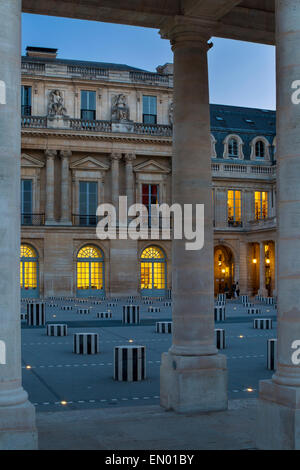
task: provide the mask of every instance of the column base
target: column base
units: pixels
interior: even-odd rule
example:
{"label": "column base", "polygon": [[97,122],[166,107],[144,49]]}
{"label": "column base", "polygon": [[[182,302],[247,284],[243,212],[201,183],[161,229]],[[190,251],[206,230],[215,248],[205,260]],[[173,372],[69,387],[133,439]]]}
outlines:
{"label": "column base", "polygon": [[226,410],[228,405],[227,388],[227,379],[226,356],[217,354],[209,356],[179,356],[169,353],[163,353],[160,371],[160,402],[161,406],[169,410],[173,410],[179,413],[191,413]]}
{"label": "column base", "polygon": [[300,450],[300,387],[290,387],[276,384],[271,380],[265,380],[260,382],[259,389],[258,412],[257,411],[256,445],[258,449],[275,450]]}
{"label": "column base", "polygon": [[0,407],[0,450],[38,450],[38,434],[35,425],[35,407],[28,401],[21,404],[10,406]]}

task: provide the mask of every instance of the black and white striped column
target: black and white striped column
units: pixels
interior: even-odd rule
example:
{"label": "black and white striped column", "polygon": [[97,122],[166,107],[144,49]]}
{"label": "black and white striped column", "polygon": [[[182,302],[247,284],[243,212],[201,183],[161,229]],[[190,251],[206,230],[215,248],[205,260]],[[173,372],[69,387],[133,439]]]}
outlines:
{"label": "black and white striped column", "polygon": [[47,336],[67,336],[67,325],[65,324],[47,324],[46,332]]}
{"label": "black and white striped column", "polygon": [[253,307],[253,304],[249,302],[247,302],[243,304],[245,306],[243,307],[249,308]]}
{"label": "black and white striped column", "polygon": [[78,310],[77,308],[77,313],[80,314],[88,314],[90,313],[90,309],[88,308],[79,308]]}
{"label": "black and white striped column", "polygon": [[225,307],[226,303],[225,301],[221,301],[217,300],[216,302],[215,300],[215,306],[224,307]]}
{"label": "black and white striped column", "polygon": [[269,297],[265,298],[265,303],[268,305],[272,305],[276,302],[275,301],[273,297]]}
{"label": "black and white striped column", "polygon": [[156,333],[172,333],[172,322],[162,321],[160,322],[156,322]]}
{"label": "black and white striped column", "polygon": [[215,335],[216,345],[217,349],[225,349],[225,330],[223,329],[215,329]]}
{"label": "black and white striped column", "polygon": [[95,333],[75,333],[73,336],[73,352],[76,354],[90,354],[88,355],[100,353],[99,352],[99,334]]}
{"label": "black and white striped column", "polygon": [[124,324],[138,324],[140,321],[140,309],[138,305],[124,305],[123,308],[123,315],[122,320]]}
{"label": "black and white striped column", "polygon": [[143,304],[144,302],[144,305],[152,305],[153,303],[153,301],[151,300],[144,300]]}
{"label": "black and white striped column", "polygon": [[164,301],[164,306],[167,307],[171,307],[172,306],[172,302],[170,301],[166,301],[165,303]]}
{"label": "black and white striped column", "polygon": [[71,310],[74,308],[70,305],[65,305],[60,308],[63,310]]}
{"label": "black and white striped column", "polygon": [[146,377],[146,347],[138,345],[122,345],[114,348],[114,379],[118,381],[123,381],[132,382],[144,380]]}
{"label": "black and white striped column", "polygon": [[272,329],[272,319],[268,318],[260,318],[258,319],[254,319],[253,322],[253,328],[256,329]]}
{"label": "black and white striped column", "polygon": [[261,309],[253,307],[252,308],[248,308],[247,312],[252,315],[253,314],[261,314]]}
{"label": "black and white striped column", "polygon": [[276,370],[277,366],[277,339],[268,339],[267,342],[267,369],[270,370]]}
{"label": "black and white striped column", "polygon": [[249,296],[247,295],[241,295],[241,300],[243,304],[244,304],[248,302],[249,302]]}
{"label": "black and white striped column", "polygon": [[112,313],[110,312],[98,312],[97,314],[97,318],[104,319],[111,319],[112,317]]}
{"label": "black and white striped column", "polygon": [[21,321],[25,321],[27,318],[27,313],[21,312],[20,317],[21,317]]}
{"label": "black and white striped column", "polygon": [[38,302],[34,303],[31,303],[27,304],[27,324],[30,326],[45,326],[45,303],[43,302]]}
{"label": "black and white striped column", "polygon": [[222,307],[216,306],[214,308],[214,317],[215,321],[225,321],[225,307],[221,306]]}
{"label": "black and white striped column", "polygon": [[148,307],[148,312],[152,313],[156,313],[160,312],[160,307]]}
{"label": "black and white striped column", "polygon": [[226,301],[226,294],[218,294],[217,297],[217,301]]}

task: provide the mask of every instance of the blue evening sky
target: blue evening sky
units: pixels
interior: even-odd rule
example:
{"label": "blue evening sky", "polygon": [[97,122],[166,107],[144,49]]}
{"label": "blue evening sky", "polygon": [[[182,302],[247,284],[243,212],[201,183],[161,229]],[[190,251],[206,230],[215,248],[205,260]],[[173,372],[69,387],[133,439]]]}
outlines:
{"label": "blue evening sky", "polygon": [[[23,14],[22,25],[22,54],[25,54],[26,45],[58,48],[58,57],[62,58],[126,64],[154,72],[156,67],[172,60],[173,55],[168,41],[160,38],[157,30],[152,29],[113,24],[36,15]],[[210,99],[211,103],[253,107],[268,109],[275,109],[275,47],[244,42],[213,38],[214,46],[209,52]]]}

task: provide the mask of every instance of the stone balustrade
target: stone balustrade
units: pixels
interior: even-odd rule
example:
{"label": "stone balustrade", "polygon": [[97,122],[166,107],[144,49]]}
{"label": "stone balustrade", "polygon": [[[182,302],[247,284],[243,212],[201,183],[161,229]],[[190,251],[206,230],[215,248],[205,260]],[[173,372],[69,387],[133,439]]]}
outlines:
{"label": "stone balustrade", "polygon": [[212,171],[212,175],[218,177],[229,177],[231,178],[235,176],[239,177],[241,175],[246,178],[255,179],[264,179],[269,178],[274,179],[276,176],[276,165],[256,165],[250,164],[221,162],[217,162],[211,164]]}

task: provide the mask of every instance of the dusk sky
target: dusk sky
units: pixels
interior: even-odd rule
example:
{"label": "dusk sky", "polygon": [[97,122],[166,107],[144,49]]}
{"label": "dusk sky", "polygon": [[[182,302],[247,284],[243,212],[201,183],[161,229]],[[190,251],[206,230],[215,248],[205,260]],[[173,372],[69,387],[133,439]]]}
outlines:
{"label": "dusk sky", "polygon": [[[25,54],[26,45],[35,46],[58,48],[58,57],[62,58],[128,64],[145,70],[154,71],[158,65],[173,61],[173,55],[170,46],[169,41],[161,39],[157,30],[105,23],[69,19],[27,14],[22,14],[22,54]],[[275,47],[251,43],[213,38],[214,47],[208,52],[209,62],[210,94],[211,103],[253,107],[265,109],[275,109]]]}

